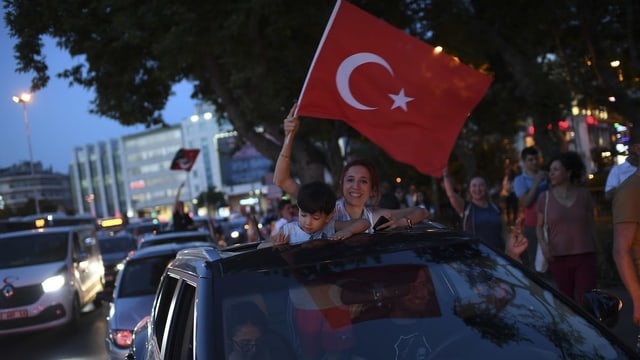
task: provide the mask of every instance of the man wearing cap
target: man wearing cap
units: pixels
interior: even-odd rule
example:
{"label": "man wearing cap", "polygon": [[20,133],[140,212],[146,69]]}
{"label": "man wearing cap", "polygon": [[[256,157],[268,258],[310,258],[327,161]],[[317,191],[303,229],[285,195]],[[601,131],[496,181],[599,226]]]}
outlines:
{"label": "man wearing cap", "polygon": [[[629,293],[633,304],[633,321],[636,325],[640,325],[640,208],[638,204],[640,200],[640,168],[636,167],[636,171],[627,178],[615,191],[612,210],[613,216],[614,236],[613,255],[620,277]],[[640,158],[640,143],[636,137],[629,148],[631,153]],[[632,139],[635,130],[637,136],[640,131],[640,126],[632,130]]]}
{"label": "man wearing cap", "polygon": [[[608,174],[605,186],[605,198],[608,200],[613,200],[615,189],[626,179],[635,172],[638,166],[638,156],[630,150],[629,155],[624,162],[613,167]],[[630,148],[634,144],[640,144],[640,129],[635,129],[631,128],[629,144]]]}

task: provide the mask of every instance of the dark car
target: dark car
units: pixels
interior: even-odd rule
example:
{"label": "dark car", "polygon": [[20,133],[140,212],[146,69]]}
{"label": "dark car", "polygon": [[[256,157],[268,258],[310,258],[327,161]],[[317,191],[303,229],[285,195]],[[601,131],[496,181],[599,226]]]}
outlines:
{"label": "dark car", "polygon": [[597,313],[600,320],[561,294],[534,273],[464,233],[431,225],[420,225],[408,230],[357,235],[344,241],[315,240],[292,246],[248,250],[244,247],[225,249],[204,248],[183,251],[169,264],[158,289],[151,315],[136,328],[129,359],[225,359],[251,355],[255,358],[288,359],[311,358],[375,359],[634,359],[635,353],[610,332],[604,324],[616,321],[619,302],[614,296],[593,291],[589,295],[601,300],[609,314]]}
{"label": "dark car", "polygon": [[174,243],[197,242],[205,242],[215,244],[215,243],[212,237],[209,233],[195,230],[188,230],[186,231],[170,231],[161,233],[149,234],[144,235],[139,239],[138,248],[139,249],[162,244]]}
{"label": "dark car", "polygon": [[112,288],[119,269],[118,268],[129,253],[137,249],[137,243],[134,236],[126,232],[122,232],[113,235],[107,234],[98,235],[98,241],[103,260],[104,268],[105,288]]}
{"label": "dark car", "polygon": [[107,331],[105,339],[105,346],[110,359],[123,359],[127,354],[127,350],[131,342],[132,334],[134,328],[138,322],[150,313],[157,287],[166,266],[176,255],[179,250],[194,247],[211,245],[203,242],[191,242],[185,243],[159,245],[140,250],[132,254],[123,263],[121,274],[117,279],[115,290],[112,295],[105,298],[110,304],[109,313],[107,317]]}

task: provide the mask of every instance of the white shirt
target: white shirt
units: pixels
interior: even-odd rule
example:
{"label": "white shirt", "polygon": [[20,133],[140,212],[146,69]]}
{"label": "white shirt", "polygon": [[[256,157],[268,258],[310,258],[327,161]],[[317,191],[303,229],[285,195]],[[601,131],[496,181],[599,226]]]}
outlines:
{"label": "white shirt", "polygon": [[618,186],[632,174],[638,169],[627,161],[626,161],[621,164],[614,166],[610,171],[607,177],[605,188],[605,193],[612,190]]}
{"label": "white shirt", "polygon": [[335,221],[331,220],[321,231],[311,234],[304,232],[297,221],[288,223],[282,226],[280,230],[282,231],[284,235],[289,237],[289,244],[296,244],[305,242],[311,239],[317,239],[326,238],[330,236],[335,234]]}

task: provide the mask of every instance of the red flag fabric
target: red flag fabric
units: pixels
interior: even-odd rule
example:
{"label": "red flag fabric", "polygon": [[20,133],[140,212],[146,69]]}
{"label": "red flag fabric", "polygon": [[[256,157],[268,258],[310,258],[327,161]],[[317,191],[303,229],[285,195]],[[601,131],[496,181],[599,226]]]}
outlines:
{"label": "red flag fabric", "polygon": [[199,149],[188,149],[180,148],[176,153],[172,161],[170,169],[173,170],[184,170],[188,172],[190,171],[194,164],[200,151]]}
{"label": "red flag fabric", "polygon": [[440,176],[445,167],[458,134],[468,115],[486,93],[492,78],[471,68],[448,55],[371,15],[351,4],[338,0],[316,53],[300,96],[297,113],[301,115],[320,118],[343,120],[383,149],[394,159],[411,165],[424,174]]}

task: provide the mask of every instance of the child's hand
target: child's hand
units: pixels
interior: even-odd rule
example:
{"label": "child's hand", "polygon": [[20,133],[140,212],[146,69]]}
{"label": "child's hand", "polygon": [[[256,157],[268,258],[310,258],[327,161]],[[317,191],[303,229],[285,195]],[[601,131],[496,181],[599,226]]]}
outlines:
{"label": "child's hand", "polygon": [[353,235],[351,231],[347,230],[342,230],[337,232],[331,236],[328,237],[329,240],[343,240],[348,238],[352,236]]}
{"label": "child's hand", "polygon": [[282,245],[289,244],[291,238],[287,235],[281,230],[278,231],[278,232],[270,237],[270,240],[273,245]]}

